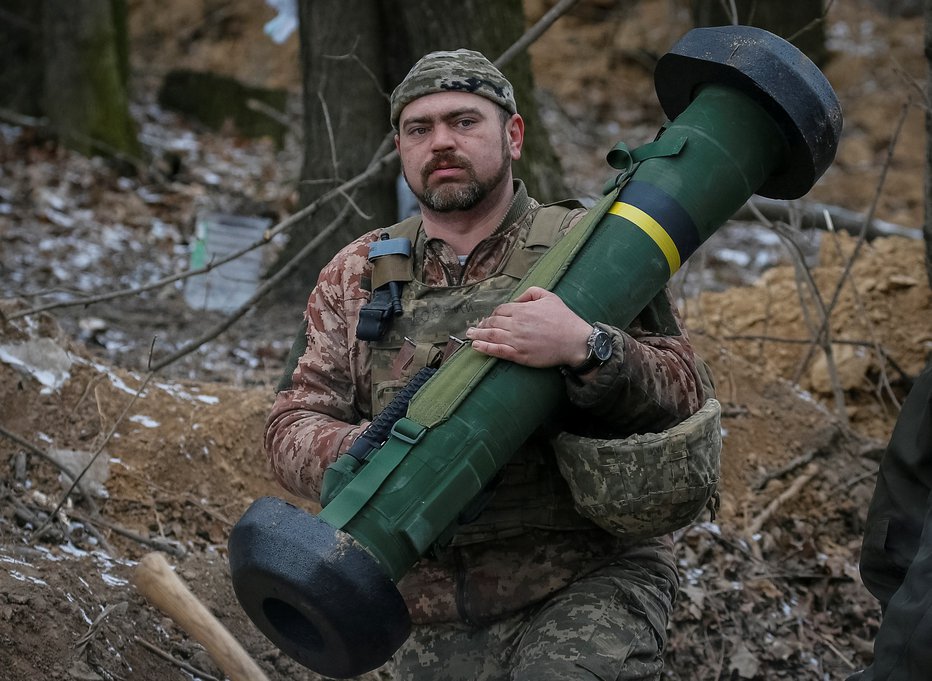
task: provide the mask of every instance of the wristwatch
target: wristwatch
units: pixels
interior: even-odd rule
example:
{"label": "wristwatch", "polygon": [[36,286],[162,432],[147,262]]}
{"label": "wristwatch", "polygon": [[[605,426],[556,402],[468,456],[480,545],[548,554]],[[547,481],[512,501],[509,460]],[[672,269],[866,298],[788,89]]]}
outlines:
{"label": "wristwatch", "polygon": [[597,325],[593,325],[592,331],[587,340],[588,353],[585,359],[578,365],[564,367],[564,372],[576,376],[584,374],[603,364],[611,357],[613,350],[613,339],[610,333]]}

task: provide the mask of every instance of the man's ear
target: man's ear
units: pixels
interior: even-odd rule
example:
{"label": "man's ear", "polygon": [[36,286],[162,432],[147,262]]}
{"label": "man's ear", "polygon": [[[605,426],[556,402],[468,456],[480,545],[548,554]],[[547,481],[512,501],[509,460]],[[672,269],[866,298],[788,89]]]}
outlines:
{"label": "man's ear", "polygon": [[394,138],[394,143],[396,151],[400,151],[399,146],[399,141],[400,137],[398,133],[395,133]]}
{"label": "man's ear", "polygon": [[510,153],[513,160],[520,159],[524,140],[525,124],[522,117],[516,113],[506,122],[506,135],[508,140]]}

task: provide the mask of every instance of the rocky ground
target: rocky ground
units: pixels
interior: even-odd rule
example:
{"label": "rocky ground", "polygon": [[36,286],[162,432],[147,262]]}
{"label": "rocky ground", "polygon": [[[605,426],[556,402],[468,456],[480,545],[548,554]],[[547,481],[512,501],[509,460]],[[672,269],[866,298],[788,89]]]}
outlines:
{"label": "rocky ground", "polygon": [[[227,626],[272,680],[317,678],[275,649],[246,618],[231,591],[225,545],[230,528],[253,499],[268,494],[285,497],[269,474],[260,446],[262,426],[302,302],[264,303],[188,356],[147,379],[146,365],[211,332],[225,315],[188,307],[182,282],[112,301],[23,315],[24,311],[80,294],[100,294],[161,279],[188,267],[196,214],[205,209],[282,219],[290,213],[299,152],[202,130],[153,104],[149,83],[159,62],[149,51],[136,58],[140,84],[133,108],[154,168],[136,180],[118,177],[105,164],[66,153],[35,129],[0,125],[0,429],[0,630],[0,665],[15,680],[220,678],[224,675],[193,637],[140,596],[131,581],[139,559],[151,550],[164,552],[193,593]],[[674,283],[694,342],[714,368],[724,409],[723,504],[718,517],[682,531],[678,544],[683,587],[671,627],[666,679],[839,679],[868,660],[880,613],[856,574],[860,537],[880,454],[910,381],[932,353],[932,294],[925,280],[920,242],[896,236],[859,244],[854,236],[742,223],[713,236]],[[877,217],[915,229],[920,225],[923,133],[917,86],[924,77],[920,21],[882,17],[861,1],[832,5],[827,18],[832,56],[824,69],[844,104],[845,131],[836,162],[808,198],[866,213],[876,201]],[[649,140],[660,121],[647,71],[637,54],[663,52],[686,27],[675,2],[644,1],[597,15],[577,10],[532,48],[547,121],[574,188],[589,194],[602,183],[604,153],[620,137],[633,144]],[[159,15],[140,18],[150,33],[145,49],[206,65],[252,64],[249,77],[267,80],[295,74],[293,41],[275,52],[262,42],[261,22],[227,5],[264,56],[252,61],[221,41],[188,36],[187,52],[171,53],[171,22],[193,23],[196,3],[169,4]],[[813,324],[838,287],[841,293],[829,316],[837,378],[832,381],[824,351],[812,347]],[[58,510],[70,471],[99,452],[83,486]],[[157,169],[175,159],[183,170],[169,179]],[[543,3],[528,2],[529,14],[540,13]]]}

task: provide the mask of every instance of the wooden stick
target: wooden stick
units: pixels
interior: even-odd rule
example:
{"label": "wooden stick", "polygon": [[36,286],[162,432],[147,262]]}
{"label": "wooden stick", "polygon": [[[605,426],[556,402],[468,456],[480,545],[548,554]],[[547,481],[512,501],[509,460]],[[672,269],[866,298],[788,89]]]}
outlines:
{"label": "wooden stick", "polygon": [[745,532],[748,537],[752,537],[760,531],[765,523],[774,515],[781,505],[799,493],[802,488],[817,475],[819,471],[819,467],[814,464],[810,464],[806,469],[804,473],[794,480],[793,483],[776,498],[770,502],[766,508],[752,520],[747,527]]}
{"label": "wooden stick", "polygon": [[158,553],[150,553],[142,558],[135,572],[134,582],[138,590],[151,602],[168,615],[203,646],[220,669],[233,681],[269,681],[265,674],[229,632],[188,589],[181,579],[177,576],[163,556]]}

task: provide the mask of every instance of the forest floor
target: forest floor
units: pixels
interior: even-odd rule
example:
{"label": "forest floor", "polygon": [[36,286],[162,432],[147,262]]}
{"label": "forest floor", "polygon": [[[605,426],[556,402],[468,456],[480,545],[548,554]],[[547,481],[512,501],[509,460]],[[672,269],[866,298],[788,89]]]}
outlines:
{"label": "forest floor", "polygon": [[[248,620],[232,593],[226,554],[228,531],[250,503],[264,494],[288,498],[273,480],[261,450],[261,431],[304,301],[263,304],[194,352],[147,380],[146,364],[205,334],[225,319],[222,313],[189,308],[181,282],[122,299],[16,317],[41,304],[143,284],[186,269],[197,214],[206,210],[282,219],[292,212],[300,154],[293,139],[282,151],[267,143],[204,130],[155,105],[149,84],[156,65],[218,65],[276,85],[297,83],[294,39],[273,51],[246,2],[227,2],[225,20],[239,24],[241,43],[232,46],[190,28],[168,41],[172,26],[196,26],[198,3],[175,3],[133,20],[149,37],[135,57],[141,83],[132,105],[154,170],[141,178],[119,177],[104,163],[66,152],[34,129],[0,125],[0,428],[0,459],[7,468],[0,478],[0,667],[10,680],[220,678],[224,675],[198,642],[136,592],[131,579],[142,555],[163,550],[193,593],[220,619],[273,680],[319,678],[278,651]],[[880,611],[859,580],[857,563],[865,515],[882,450],[908,387],[932,353],[932,296],[923,271],[921,242],[898,236],[862,242],[852,235],[744,223],[729,225],[702,247],[674,282],[694,345],[713,367],[724,412],[722,508],[715,520],[696,524],[678,536],[682,588],[669,633],[667,679],[841,679],[869,660]],[[885,18],[860,1],[833,4],[827,18],[832,56],[823,69],[842,101],[846,125],[836,161],[808,197],[916,229],[921,225],[924,135],[919,94],[925,77],[921,20]],[[545,118],[574,190],[592,194],[605,176],[604,153],[621,137],[631,145],[650,140],[662,119],[647,69],[637,55],[662,54],[686,29],[686,18],[668,1],[643,0],[635,5],[585,2],[532,47]],[[824,352],[812,348],[815,293],[826,304],[840,290],[829,318],[838,380],[830,381]],[[82,494],[73,494],[37,537],[64,490],[60,466],[80,465],[99,450]],[[531,17],[540,15],[544,2],[527,2]]]}

